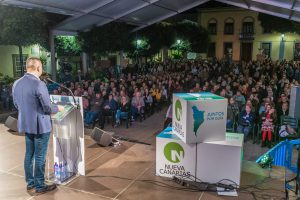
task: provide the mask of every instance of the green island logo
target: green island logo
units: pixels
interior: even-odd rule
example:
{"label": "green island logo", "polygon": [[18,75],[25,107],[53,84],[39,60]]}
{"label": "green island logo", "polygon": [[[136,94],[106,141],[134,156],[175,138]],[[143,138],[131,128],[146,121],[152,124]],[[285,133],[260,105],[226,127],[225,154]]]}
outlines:
{"label": "green island logo", "polygon": [[178,99],[175,104],[175,114],[177,121],[180,121],[181,120],[182,112],[182,106],[180,100]]}
{"label": "green island logo", "polygon": [[179,144],[175,142],[171,142],[167,144],[166,144],[164,148],[164,152],[165,158],[169,161],[173,163],[177,163],[181,162],[184,158],[184,151],[183,147]]}
{"label": "green island logo", "polygon": [[199,128],[204,122],[205,120],[204,115],[205,111],[202,111],[197,108],[197,106],[193,106],[192,108],[193,114],[194,123],[193,130],[196,137],[197,137],[197,132]]}

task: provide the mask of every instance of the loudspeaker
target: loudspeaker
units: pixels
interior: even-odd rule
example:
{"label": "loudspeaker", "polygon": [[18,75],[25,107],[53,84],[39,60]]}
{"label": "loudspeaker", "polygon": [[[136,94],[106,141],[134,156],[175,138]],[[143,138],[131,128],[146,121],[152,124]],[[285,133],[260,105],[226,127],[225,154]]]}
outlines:
{"label": "loudspeaker", "polygon": [[18,128],[17,123],[18,125],[18,121],[17,119],[10,116],[6,119],[5,124],[5,126],[11,130],[17,132],[18,132]]}
{"label": "loudspeaker", "polygon": [[91,134],[91,138],[98,144],[102,146],[106,146],[105,147],[110,145],[114,141],[112,141],[113,139],[111,134],[107,132],[106,132],[103,130],[96,127],[95,127],[92,132]]}
{"label": "loudspeaker", "polygon": [[290,98],[289,115],[290,116],[294,118],[300,118],[300,102],[299,104],[300,100],[300,86],[293,86],[291,89]]}

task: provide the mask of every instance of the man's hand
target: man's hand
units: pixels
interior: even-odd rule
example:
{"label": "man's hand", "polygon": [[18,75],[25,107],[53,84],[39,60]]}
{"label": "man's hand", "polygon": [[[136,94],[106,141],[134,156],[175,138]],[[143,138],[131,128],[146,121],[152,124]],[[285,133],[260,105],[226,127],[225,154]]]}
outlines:
{"label": "man's hand", "polygon": [[64,110],[64,106],[58,105],[58,108],[59,112],[63,112]]}

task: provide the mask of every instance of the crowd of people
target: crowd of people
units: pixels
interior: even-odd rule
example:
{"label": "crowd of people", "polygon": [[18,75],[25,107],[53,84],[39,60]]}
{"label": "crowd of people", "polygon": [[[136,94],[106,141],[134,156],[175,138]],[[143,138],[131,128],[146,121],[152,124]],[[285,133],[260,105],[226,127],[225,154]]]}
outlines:
{"label": "crowd of people", "polygon": [[[121,72],[117,75],[113,70],[106,74],[106,81],[98,80],[86,80],[83,78],[71,80],[63,84],[73,91],[74,95],[83,97],[84,117],[85,126],[93,127],[98,122],[101,128],[104,128],[105,122],[107,117],[111,117],[112,125],[118,127],[123,119],[131,122],[139,119],[142,121],[148,115],[161,108],[164,105],[170,104],[173,92],[211,92],[219,95],[228,98],[227,121],[227,129],[245,134],[246,138],[253,131],[255,124],[258,124],[262,140],[262,146],[266,145],[271,146],[272,137],[276,134],[275,127],[279,125],[281,117],[289,114],[289,102],[290,90],[293,85],[299,85],[300,77],[300,63],[292,61],[272,61],[267,59],[263,61],[258,61],[242,62],[238,64],[215,59],[213,60],[183,60],[179,61],[169,60],[163,63],[159,62],[152,62],[139,66],[129,67],[123,68]],[[68,95],[60,86],[59,86],[50,89],[52,94]],[[170,113],[168,113],[167,119],[169,125],[170,119]]]}

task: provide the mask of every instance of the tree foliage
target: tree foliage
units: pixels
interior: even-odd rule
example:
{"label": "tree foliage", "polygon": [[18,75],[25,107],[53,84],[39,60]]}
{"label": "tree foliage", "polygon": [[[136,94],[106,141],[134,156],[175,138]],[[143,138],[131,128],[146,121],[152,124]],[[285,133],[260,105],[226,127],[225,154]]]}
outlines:
{"label": "tree foliage", "polygon": [[208,47],[209,41],[209,39],[208,32],[203,28],[196,23],[191,21],[185,20],[184,21],[174,24],[175,33],[177,38],[185,40],[187,40],[190,44],[191,51],[200,53],[202,52],[206,52]]}
{"label": "tree foliage", "polygon": [[[164,47],[171,47],[171,45],[179,39],[190,42],[190,50],[197,52],[206,52],[209,40],[207,31],[197,24],[197,23],[185,20],[179,23],[170,23],[162,22],[145,28],[137,32],[132,32],[129,26],[124,23],[118,22],[111,23],[103,26],[94,28],[88,32],[83,32],[79,34],[79,39],[82,45],[82,49],[87,52],[101,55],[117,51],[127,51],[129,56],[134,57],[137,53],[141,56],[149,57],[157,53]],[[147,41],[147,46],[137,49],[136,41],[138,40]]]}
{"label": "tree foliage", "polygon": [[0,44],[8,45],[27,46],[35,44],[40,44],[41,46],[48,47],[48,23],[47,16],[43,12],[35,10],[31,10],[20,8],[4,6],[0,6]]}
{"label": "tree foliage", "polygon": [[258,18],[261,23],[261,26],[265,29],[272,31],[279,32],[279,33],[292,32],[300,33],[300,23],[291,20],[278,17],[272,15],[262,14],[264,13],[259,13]]}
{"label": "tree foliage", "polygon": [[78,40],[77,36],[58,36],[56,37],[55,38],[55,46],[58,56],[76,56],[80,55],[81,50],[81,46],[79,41]]}
{"label": "tree foliage", "polygon": [[130,41],[128,40],[130,32],[128,27],[125,23],[119,22],[114,22],[99,27],[95,27],[93,28],[88,32],[83,32],[79,33],[79,40],[82,44],[82,47],[83,51],[91,53],[105,54],[118,51],[125,50],[129,47]]}

